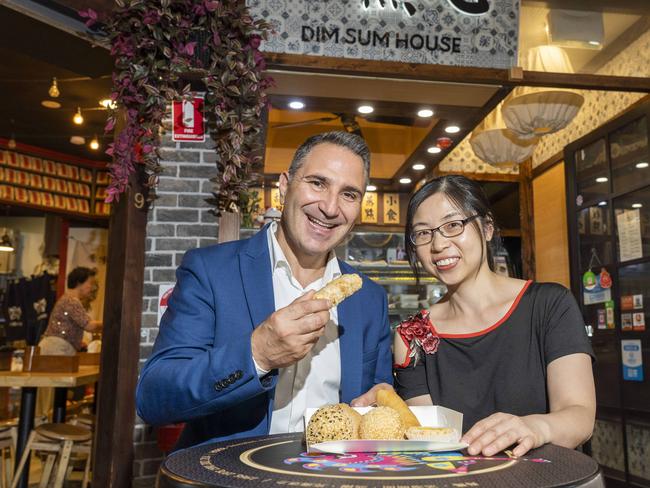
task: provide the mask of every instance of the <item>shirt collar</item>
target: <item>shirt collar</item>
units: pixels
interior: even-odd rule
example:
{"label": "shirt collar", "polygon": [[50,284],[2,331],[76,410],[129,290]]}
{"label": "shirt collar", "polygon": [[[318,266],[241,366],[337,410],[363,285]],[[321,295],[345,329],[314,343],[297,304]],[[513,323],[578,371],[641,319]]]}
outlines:
{"label": "shirt collar", "polygon": [[[273,273],[277,269],[284,269],[289,277],[292,278],[292,272],[289,264],[282,249],[277,241],[276,234],[278,224],[275,220],[269,226],[267,230],[267,237],[269,248],[269,253]],[[338,277],[342,274],[335,253],[330,251],[322,280],[325,284]]]}

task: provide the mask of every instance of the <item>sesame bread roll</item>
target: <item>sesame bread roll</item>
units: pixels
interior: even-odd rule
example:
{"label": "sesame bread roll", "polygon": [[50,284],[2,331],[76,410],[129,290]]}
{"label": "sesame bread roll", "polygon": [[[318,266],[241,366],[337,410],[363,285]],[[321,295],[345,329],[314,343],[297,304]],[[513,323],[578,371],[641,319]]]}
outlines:
{"label": "sesame bread roll", "polygon": [[420,423],[417,418],[409,408],[405,402],[400,398],[394,390],[390,389],[381,389],[377,391],[376,397],[377,405],[382,406],[390,407],[398,413],[405,428],[414,427],[419,427]]}
{"label": "sesame bread roll", "polygon": [[362,280],[360,276],[356,274],[343,274],[320,289],[314,296],[315,299],[325,299],[330,301],[332,307],[336,306],[346,298],[350,296],[362,287]]}

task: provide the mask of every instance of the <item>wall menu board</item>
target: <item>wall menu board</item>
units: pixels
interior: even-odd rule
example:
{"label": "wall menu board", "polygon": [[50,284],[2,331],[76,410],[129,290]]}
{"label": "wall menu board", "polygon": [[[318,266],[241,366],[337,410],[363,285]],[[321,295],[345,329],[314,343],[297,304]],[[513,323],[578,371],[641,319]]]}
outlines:
{"label": "wall menu board", "polygon": [[68,163],[53,161],[13,151],[0,151],[0,202],[36,207],[68,213],[96,216],[106,216],[110,214],[110,205],[103,202],[109,180],[107,171],[83,167]]}

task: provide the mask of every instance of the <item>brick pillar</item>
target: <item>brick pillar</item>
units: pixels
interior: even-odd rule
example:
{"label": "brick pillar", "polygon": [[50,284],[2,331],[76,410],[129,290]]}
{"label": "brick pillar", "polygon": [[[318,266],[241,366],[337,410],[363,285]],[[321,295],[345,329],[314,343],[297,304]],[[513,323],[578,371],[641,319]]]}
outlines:
{"label": "brick pillar", "polygon": [[[218,232],[218,219],[209,212],[210,207],[205,202],[212,188],[209,178],[216,176],[216,155],[211,140],[203,144],[174,143],[169,136],[165,136],[161,150],[161,164],[164,168],[158,188],[159,196],[149,214],[146,233],[146,250],[144,276],[143,307],[140,346],[140,367],[151,353],[153,344],[158,332],[157,314],[159,285],[175,283],[175,268],[180,264],[185,250],[216,244]],[[136,418],[133,441],[135,448],[133,488],[153,487],[156,474],[164,454],[158,449],[155,429]]]}

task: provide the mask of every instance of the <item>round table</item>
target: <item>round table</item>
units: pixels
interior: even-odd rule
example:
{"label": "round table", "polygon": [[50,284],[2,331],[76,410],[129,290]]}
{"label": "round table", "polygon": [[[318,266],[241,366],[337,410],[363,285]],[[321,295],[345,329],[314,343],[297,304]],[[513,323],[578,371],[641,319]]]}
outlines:
{"label": "round table", "polygon": [[567,487],[604,488],[604,483],[598,464],[591,458],[579,452],[551,445],[547,445],[530,452],[523,458],[515,459],[503,454],[492,457],[470,456],[465,452],[429,453],[425,452],[395,453],[351,453],[346,455],[324,454],[307,454],[301,434],[282,434],[208,444],[179,451],[170,455],[164,462],[159,472],[159,488],[217,487],[242,488],[263,486],[274,487],[327,488],[363,488],[372,486],[421,488],[428,487],[444,488]]}

